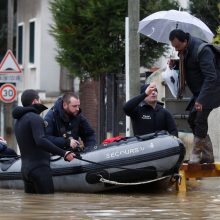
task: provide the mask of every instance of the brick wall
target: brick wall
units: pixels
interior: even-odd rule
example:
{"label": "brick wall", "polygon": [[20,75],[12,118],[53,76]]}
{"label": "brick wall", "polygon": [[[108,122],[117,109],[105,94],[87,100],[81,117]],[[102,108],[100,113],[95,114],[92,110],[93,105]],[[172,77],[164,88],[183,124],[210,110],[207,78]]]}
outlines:
{"label": "brick wall", "polygon": [[80,83],[80,96],[79,94],[80,99],[80,103],[82,110],[84,116],[86,117],[97,134],[98,130],[98,121],[99,103],[99,85],[98,81],[95,81],[90,79]]}

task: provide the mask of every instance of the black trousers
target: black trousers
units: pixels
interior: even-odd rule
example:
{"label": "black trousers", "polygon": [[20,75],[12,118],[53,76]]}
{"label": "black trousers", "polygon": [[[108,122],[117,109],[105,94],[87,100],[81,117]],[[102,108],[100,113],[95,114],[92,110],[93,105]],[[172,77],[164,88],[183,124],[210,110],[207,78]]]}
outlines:
{"label": "black trousers", "polygon": [[191,128],[194,135],[195,136],[201,138],[205,138],[207,136],[208,130],[208,117],[210,113],[213,109],[203,109],[202,112],[199,112],[194,109],[196,108],[194,108],[190,111],[188,121],[190,128]]}
{"label": "black trousers", "polygon": [[17,156],[17,153],[12,149],[7,147],[3,152],[2,151],[3,156]]}
{"label": "black trousers", "polygon": [[54,187],[52,177],[52,173],[50,167],[46,166],[42,166],[32,170],[28,175],[23,174],[23,179],[26,193],[41,194],[47,194],[54,193]]}

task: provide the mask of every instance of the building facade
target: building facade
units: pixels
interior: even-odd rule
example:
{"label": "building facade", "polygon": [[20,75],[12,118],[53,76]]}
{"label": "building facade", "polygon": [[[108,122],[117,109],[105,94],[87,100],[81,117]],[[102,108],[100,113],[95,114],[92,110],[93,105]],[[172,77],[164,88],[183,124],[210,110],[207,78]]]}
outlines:
{"label": "building facade", "polygon": [[50,26],[52,23],[52,19],[51,14],[49,11],[49,0],[17,0],[17,51],[16,55],[18,62],[21,67],[23,71],[23,78],[17,85],[18,90],[22,91],[30,88],[43,91],[50,93],[58,93],[60,90],[60,65],[56,61],[56,44],[54,38],[49,34]]}

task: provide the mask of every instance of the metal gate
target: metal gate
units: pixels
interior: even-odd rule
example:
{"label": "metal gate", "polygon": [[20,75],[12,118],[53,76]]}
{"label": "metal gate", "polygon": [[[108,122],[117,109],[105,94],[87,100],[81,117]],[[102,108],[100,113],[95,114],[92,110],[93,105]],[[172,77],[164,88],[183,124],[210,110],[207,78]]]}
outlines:
{"label": "metal gate", "polygon": [[125,101],[125,84],[124,75],[112,74],[106,74],[102,79],[100,84],[101,84],[100,92],[101,96],[100,103],[100,125],[99,123],[100,129],[100,142],[106,138],[111,137],[113,137],[119,135],[125,135],[125,115],[123,111],[123,105]]}

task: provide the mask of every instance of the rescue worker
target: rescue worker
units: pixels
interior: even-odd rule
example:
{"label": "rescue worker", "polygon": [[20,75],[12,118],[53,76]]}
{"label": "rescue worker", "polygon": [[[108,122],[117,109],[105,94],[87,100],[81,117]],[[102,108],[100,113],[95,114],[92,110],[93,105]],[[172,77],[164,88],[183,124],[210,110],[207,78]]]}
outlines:
{"label": "rescue worker", "polygon": [[26,90],[22,93],[21,100],[23,106],[18,106],[12,111],[13,116],[16,120],[15,127],[15,133],[16,137],[19,147],[21,155],[21,171],[24,183],[26,193],[46,194],[50,193],[54,193],[54,187],[52,178],[52,174],[50,166],[50,153],[64,157],[65,160],[70,161],[74,159],[75,154],[64,150],[56,146],[52,143],[46,138],[45,133],[44,122],[40,115],[43,111],[47,109],[41,102],[38,93],[34,90],[30,89]]}
{"label": "rescue worker", "polygon": [[82,114],[80,107],[80,100],[75,94],[71,92],[66,92],[63,96],[58,98],[54,105],[48,112],[44,118],[46,126],[46,130],[47,138],[51,141],[56,145],[64,149],[72,148],[74,151],[78,146],[82,146],[80,142],[80,138],[83,143],[83,147],[88,149],[96,145],[96,138],[95,133],[88,121]]}

